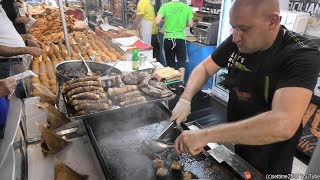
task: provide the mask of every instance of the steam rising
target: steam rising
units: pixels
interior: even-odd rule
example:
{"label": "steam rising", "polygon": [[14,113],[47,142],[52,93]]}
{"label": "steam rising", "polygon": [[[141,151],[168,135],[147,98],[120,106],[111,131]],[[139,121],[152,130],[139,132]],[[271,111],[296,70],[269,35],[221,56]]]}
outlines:
{"label": "steam rising", "polygon": [[108,167],[113,179],[125,180],[140,179],[154,179],[155,173],[152,167],[152,158],[148,157],[142,150],[142,141],[149,139],[153,139],[159,137],[164,130],[170,123],[167,119],[170,117],[168,113],[154,104],[148,104],[140,106],[135,106],[103,115],[89,120],[99,144],[101,152]]}

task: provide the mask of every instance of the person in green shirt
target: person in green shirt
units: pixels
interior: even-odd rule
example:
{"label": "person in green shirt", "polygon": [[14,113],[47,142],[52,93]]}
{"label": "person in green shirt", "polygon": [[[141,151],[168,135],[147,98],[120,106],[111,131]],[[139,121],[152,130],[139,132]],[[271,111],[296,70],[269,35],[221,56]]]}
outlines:
{"label": "person in green shirt", "polygon": [[[171,0],[173,1],[163,4],[160,8],[154,22],[159,25],[164,17],[164,29],[165,33],[164,38],[164,48],[166,61],[168,66],[172,67],[179,70],[182,74],[182,81],[184,78],[185,69],[186,61],[186,51],[185,34],[185,30],[186,26],[191,27],[193,26],[193,13],[190,7],[185,3],[178,0]],[[177,62],[174,60],[177,59]]]}

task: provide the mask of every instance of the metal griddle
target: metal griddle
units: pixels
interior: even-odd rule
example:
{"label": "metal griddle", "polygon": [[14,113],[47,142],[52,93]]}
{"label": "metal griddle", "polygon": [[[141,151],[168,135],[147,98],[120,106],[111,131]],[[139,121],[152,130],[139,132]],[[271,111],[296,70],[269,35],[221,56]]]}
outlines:
{"label": "metal griddle", "polygon": [[[103,170],[107,179],[124,180],[149,180],[157,179],[155,171],[152,167],[154,158],[143,151],[142,142],[147,139],[151,139],[158,138],[161,134],[169,125],[170,111],[164,107],[161,103],[155,103],[153,104],[148,104],[133,106],[122,111],[112,112],[88,119],[84,121],[94,148],[96,152]],[[175,158],[179,158],[183,165],[183,169],[192,173],[193,178],[200,179],[239,179],[239,176],[225,163],[220,164],[211,157],[201,154],[195,157],[185,154],[178,155],[172,150],[168,150],[160,154],[167,164],[167,168]],[[169,170],[170,174],[165,179],[181,179],[180,173],[175,173]]]}

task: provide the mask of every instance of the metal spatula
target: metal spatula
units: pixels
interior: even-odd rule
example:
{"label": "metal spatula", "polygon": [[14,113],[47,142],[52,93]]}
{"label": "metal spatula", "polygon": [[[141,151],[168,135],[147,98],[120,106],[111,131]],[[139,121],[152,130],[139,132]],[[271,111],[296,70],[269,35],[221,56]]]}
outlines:
{"label": "metal spatula", "polygon": [[91,70],[84,59],[80,53],[78,53],[79,56],[86,67],[87,69],[87,74],[88,76],[92,76],[93,75]]}

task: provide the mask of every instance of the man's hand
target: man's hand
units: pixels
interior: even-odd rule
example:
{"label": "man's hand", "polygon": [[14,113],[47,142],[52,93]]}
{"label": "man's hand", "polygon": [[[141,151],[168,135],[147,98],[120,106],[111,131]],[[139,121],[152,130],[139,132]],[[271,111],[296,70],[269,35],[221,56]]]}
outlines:
{"label": "man's hand", "polygon": [[172,115],[170,119],[171,121],[175,120],[178,125],[180,125],[180,123],[185,121],[187,120],[187,116],[191,113],[191,103],[189,101],[182,99],[180,99],[176,105],[172,112]]}
{"label": "man's hand", "polygon": [[188,153],[194,156],[195,155],[199,154],[207,144],[207,143],[204,136],[205,136],[205,129],[200,129],[202,130],[186,130],[182,132],[175,142],[175,151],[176,149],[177,153],[181,153],[183,152]]}
{"label": "man's hand", "polygon": [[32,47],[41,47],[40,41],[39,43],[37,40],[33,39],[29,39],[28,38],[27,43],[26,45]]}
{"label": "man's hand", "polygon": [[40,57],[42,54],[42,49],[38,47],[25,47],[27,51],[27,54],[30,54],[36,57]]}
{"label": "man's hand", "polygon": [[7,77],[9,78],[1,79],[0,82],[0,97],[3,97],[8,95],[16,88],[17,84],[16,79],[13,77]]}
{"label": "man's hand", "polygon": [[22,17],[17,17],[15,20],[16,23],[23,23],[25,25],[31,20],[29,18],[25,16],[20,16]]}
{"label": "man's hand", "polygon": [[26,39],[27,40],[35,39],[35,37],[31,34],[24,34],[24,36]]}

